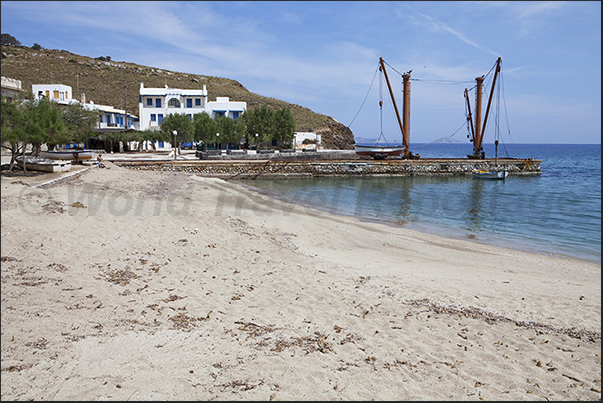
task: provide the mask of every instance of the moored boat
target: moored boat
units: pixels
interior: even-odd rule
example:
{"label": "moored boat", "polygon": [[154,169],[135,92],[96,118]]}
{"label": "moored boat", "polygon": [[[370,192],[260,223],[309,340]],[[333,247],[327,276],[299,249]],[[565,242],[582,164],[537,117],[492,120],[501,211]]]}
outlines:
{"label": "moored boat", "polygon": [[473,178],[480,179],[505,179],[508,175],[508,171],[505,170],[501,171],[492,171],[482,170],[478,170],[473,172]]}
{"label": "moored boat", "polygon": [[[71,161],[61,160],[52,160],[44,158],[25,157],[25,169],[38,171],[49,172],[65,172],[70,171],[72,166]],[[23,157],[19,155],[16,159],[17,164],[21,167],[23,167]]]}
{"label": "moored boat", "polygon": [[355,144],[355,151],[357,155],[362,156],[367,156],[372,157],[375,159],[384,159],[390,157],[400,157],[404,150],[404,146],[382,146],[377,144],[373,145],[369,145]]}
{"label": "moored boat", "polygon": [[43,158],[55,160],[65,160],[69,161],[76,160],[91,160],[94,156],[94,150],[61,150],[59,151],[40,151],[40,158]]}

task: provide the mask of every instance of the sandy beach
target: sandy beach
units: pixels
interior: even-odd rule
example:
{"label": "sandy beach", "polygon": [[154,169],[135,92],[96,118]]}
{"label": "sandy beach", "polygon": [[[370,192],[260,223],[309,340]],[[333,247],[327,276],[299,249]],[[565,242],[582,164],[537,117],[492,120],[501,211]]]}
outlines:
{"label": "sandy beach", "polygon": [[133,171],[110,163],[111,169],[92,167],[83,173],[42,187],[33,187],[34,179],[2,176],[1,233],[1,400],[596,400],[601,400],[601,265],[555,256],[532,254],[416,232],[403,227],[366,222],[278,201],[224,180],[170,172]]}

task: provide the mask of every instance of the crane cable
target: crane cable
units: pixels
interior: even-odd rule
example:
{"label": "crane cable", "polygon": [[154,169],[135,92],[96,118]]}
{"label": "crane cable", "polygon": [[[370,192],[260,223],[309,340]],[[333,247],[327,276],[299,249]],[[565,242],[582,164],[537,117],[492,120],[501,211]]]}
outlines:
{"label": "crane cable", "polygon": [[348,126],[347,124],[348,130],[352,124],[355,120],[359,114],[365,103],[367,99],[375,79],[378,71],[378,67],[375,71],[374,75],[366,95],[358,111],[352,120]]}

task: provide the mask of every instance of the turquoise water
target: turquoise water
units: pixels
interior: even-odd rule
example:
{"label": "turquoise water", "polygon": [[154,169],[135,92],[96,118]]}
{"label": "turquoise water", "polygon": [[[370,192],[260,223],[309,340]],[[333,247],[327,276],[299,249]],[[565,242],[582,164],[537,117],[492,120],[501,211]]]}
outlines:
{"label": "turquoise water", "polygon": [[[601,145],[568,145],[516,144],[511,146],[499,145],[498,157],[530,158],[541,159],[542,176],[510,176],[504,181],[475,180],[470,176],[456,176],[448,177],[424,176],[379,178],[369,177],[327,177],[303,179],[242,181],[247,185],[279,199],[345,215],[352,215],[365,220],[374,220],[391,223],[426,232],[458,238],[467,238],[486,243],[539,253],[559,254],[601,263]],[[412,144],[410,150],[424,158],[444,157],[465,158],[472,146],[465,144]],[[494,157],[494,146],[485,145],[486,157]]]}

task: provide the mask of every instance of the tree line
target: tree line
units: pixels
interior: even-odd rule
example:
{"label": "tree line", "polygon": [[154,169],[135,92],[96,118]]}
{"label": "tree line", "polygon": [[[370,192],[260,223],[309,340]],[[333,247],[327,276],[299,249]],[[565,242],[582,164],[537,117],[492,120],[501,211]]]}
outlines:
{"label": "tree line", "polygon": [[[240,117],[236,119],[220,116],[213,119],[206,113],[193,114],[192,119],[185,115],[175,113],[165,117],[161,125],[160,133],[155,135],[155,140],[173,141],[172,135],[175,129],[177,133],[176,142],[203,142],[204,144],[225,143],[237,146],[247,146],[254,143],[274,142],[286,148],[292,147],[296,125],[295,120],[288,108],[274,110],[264,105],[258,108],[244,112]],[[141,132],[141,136],[150,136],[145,132]]]}
{"label": "tree line", "polygon": [[47,144],[51,150],[58,145],[75,142],[80,143],[86,142],[89,138],[95,134],[93,130],[99,120],[99,112],[87,110],[78,104],[62,105],[52,101],[44,99],[37,102],[8,101],[2,96],[1,105],[1,125],[0,138],[2,148],[7,149],[11,152],[10,170],[13,166],[16,158],[19,154],[25,155],[26,146],[31,144],[34,156],[38,156],[42,144]]}
{"label": "tree line", "polygon": [[[287,108],[276,110],[264,106],[246,111],[237,119],[219,116],[214,120],[205,112],[189,116],[176,113],[167,115],[158,130],[112,132],[101,134],[102,140],[117,142],[137,141],[140,145],[145,141],[166,141],[178,144],[185,142],[201,142],[205,144],[226,143],[236,146],[267,142],[275,142],[286,148],[292,147],[296,125],[295,120]],[[17,101],[9,102],[2,97],[0,138],[2,147],[11,151],[11,170],[17,156],[21,154],[25,155],[25,148],[31,143],[34,156],[38,156],[42,144],[46,144],[50,150],[59,145],[74,143],[87,143],[90,138],[100,135],[95,131],[100,120],[100,112],[86,109],[79,103],[64,105],[45,99],[37,101]],[[177,134],[174,139],[174,130]]]}

